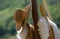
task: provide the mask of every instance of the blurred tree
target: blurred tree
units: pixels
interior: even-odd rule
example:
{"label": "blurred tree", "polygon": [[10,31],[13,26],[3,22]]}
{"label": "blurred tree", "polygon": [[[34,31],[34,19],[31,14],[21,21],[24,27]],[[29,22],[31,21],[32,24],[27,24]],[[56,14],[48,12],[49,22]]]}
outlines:
{"label": "blurred tree", "polygon": [[0,0],[0,10],[2,10],[8,7],[9,7],[9,0]]}
{"label": "blurred tree", "polygon": [[0,24],[0,36],[2,36],[6,34],[6,32]]}
{"label": "blurred tree", "polygon": [[9,17],[6,21],[5,29],[8,30],[9,25],[11,22],[13,18],[11,17]]}
{"label": "blurred tree", "polygon": [[49,2],[47,3],[51,5],[56,4],[57,0],[46,0]]}
{"label": "blurred tree", "polygon": [[30,1],[28,0],[24,0],[24,4],[23,5],[24,7],[30,3]]}
{"label": "blurred tree", "polygon": [[55,16],[56,21],[55,21],[57,24],[59,28],[60,26],[60,0],[57,0],[56,7],[56,18]]}

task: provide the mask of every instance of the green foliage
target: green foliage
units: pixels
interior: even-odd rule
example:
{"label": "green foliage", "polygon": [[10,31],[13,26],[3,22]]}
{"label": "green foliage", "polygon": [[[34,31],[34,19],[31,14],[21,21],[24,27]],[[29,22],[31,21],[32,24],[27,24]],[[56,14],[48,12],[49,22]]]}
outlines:
{"label": "green foliage", "polygon": [[[2,31],[0,32],[1,34],[3,34],[4,35],[5,33],[1,33],[1,32],[5,32],[6,31],[6,33],[9,33],[13,35],[16,33],[16,26],[15,26],[15,23],[13,22],[14,21],[13,16],[16,9],[18,8],[23,8],[26,4],[25,3],[28,3],[23,0],[0,0],[0,6],[1,8],[0,8],[0,31]],[[8,8],[7,5],[9,5]],[[28,2],[29,3],[29,2]],[[1,6],[2,5],[2,6]]]}
{"label": "green foliage", "polygon": [[9,1],[7,0],[0,0],[0,10],[2,10],[8,7],[9,7]]}
{"label": "green foliage", "polygon": [[50,10],[53,20],[58,26],[59,28],[60,26],[60,12],[59,14],[60,10],[60,4],[59,6],[60,2],[60,1],[57,1],[57,3],[53,5],[51,5],[49,6]]}

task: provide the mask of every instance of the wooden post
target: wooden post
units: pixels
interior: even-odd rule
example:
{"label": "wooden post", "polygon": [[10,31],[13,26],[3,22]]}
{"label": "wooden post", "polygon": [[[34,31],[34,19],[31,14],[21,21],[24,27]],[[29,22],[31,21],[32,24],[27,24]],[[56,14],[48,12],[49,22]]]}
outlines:
{"label": "wooden post", "polygon": [[31,0],[32,6],[32,14],[33,20],[35,31],[35,38],[33,39],[41,39],[39,33],[37,24],[38,20],[38,12],[37,5],[37,1],[35,0]]}

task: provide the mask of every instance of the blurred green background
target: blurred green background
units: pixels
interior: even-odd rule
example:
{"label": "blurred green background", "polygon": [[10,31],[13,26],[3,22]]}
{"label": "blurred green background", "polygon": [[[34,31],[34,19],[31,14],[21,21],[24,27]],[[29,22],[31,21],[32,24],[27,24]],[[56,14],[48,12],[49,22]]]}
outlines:
{"label": "blurred green background", "polygon": [[[27,4],[31,3],[29,1],[31,0],[0,0],[0,39],[17,39],[16,36],[16,27],[14,22],[12,21],[14,21],[13,18],[14,13],[17,7],[18,8],[24,8]],[[59,27],[60,27],[60,0],[47,0],[51,14],[53,20],[58,26]],[[28,22],[31,23],[32,23],[32,20],[31,15],[30,13],[30,17]],[[42,0],[37,0],[38,2],[38,4],[42,4]],[[59,29],[59,30],[60,30],[60,29]]]}

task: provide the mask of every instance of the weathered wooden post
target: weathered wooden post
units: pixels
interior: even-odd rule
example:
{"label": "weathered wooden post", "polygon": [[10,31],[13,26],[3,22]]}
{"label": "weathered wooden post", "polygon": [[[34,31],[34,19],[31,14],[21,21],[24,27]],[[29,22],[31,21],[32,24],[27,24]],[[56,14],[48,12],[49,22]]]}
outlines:
{"label": "weathered wooden post", "polygon": [[33,20],[35,31],[35,38],[33,39],[41,39],[39,33],[37,23],[39,18],[38,17],[38,12],[37,1],[35,0],[31,0],[32,6],[32,14]]}

